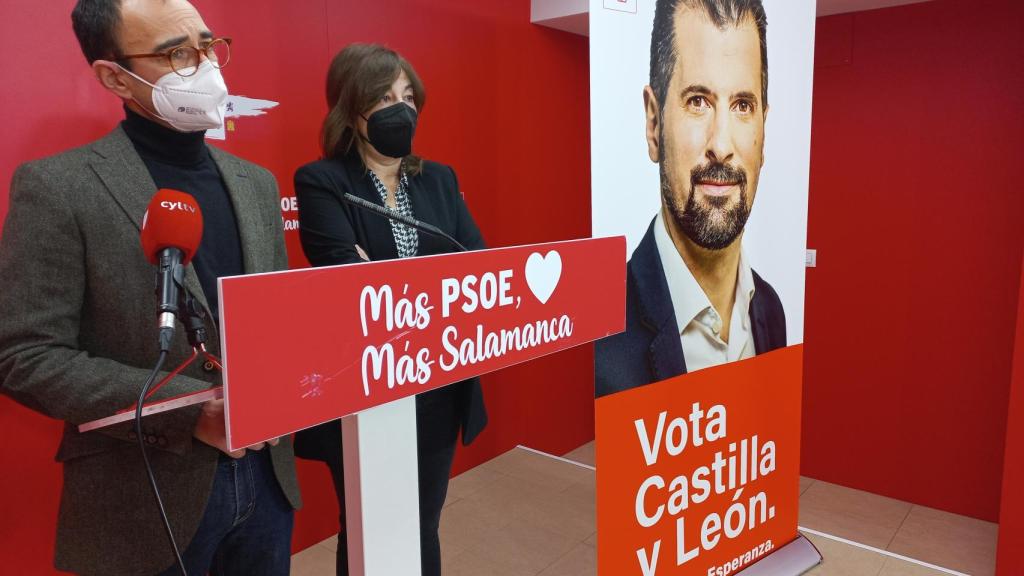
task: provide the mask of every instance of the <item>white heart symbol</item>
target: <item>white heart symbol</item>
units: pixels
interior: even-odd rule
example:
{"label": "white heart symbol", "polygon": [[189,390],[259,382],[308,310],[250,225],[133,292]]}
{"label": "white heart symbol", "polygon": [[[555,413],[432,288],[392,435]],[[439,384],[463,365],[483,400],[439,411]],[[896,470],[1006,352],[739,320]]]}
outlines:
{"label": "white heart symbol", "polygon": [[562,261],[560,255],[557,251],[551,251],[545,257],[538,253],[532,253],[528,258],[525,269],[525,274],[527,283],[534,296],[544,305],[554,291],[560,279],[562,268]]}

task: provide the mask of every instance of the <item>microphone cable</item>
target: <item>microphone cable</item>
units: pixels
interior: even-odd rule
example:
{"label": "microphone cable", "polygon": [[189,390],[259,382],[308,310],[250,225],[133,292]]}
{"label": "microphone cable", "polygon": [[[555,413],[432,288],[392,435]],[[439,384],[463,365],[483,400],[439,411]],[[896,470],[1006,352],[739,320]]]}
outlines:
{"label": "microphone cable", "polygon": [[157,363],[141,391],[136,405],[134,423],[135,431],[152,491],[154,496],[169,540],[174,552],[177,563],[183,576],[187,576],[187,572],[174,536],[170,524],[157,484],[148,456],[145,437],[142,431],[142,415],[144,403],[150,389],[155,381],[167,358],[168,354],[166,350],[161,350]]}

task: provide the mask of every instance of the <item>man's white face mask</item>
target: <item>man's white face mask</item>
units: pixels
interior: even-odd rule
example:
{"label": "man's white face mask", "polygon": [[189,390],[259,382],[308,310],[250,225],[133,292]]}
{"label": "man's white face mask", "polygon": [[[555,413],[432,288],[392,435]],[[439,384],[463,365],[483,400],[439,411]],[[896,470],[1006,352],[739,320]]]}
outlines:
{"label": "man's white face mask", "polygon": [[[224,111],[228,93],[227,87],[219,69],[213,66],[209,60],[203,60],[193,75],[182,76],[172,71],[158,79],[154,85],[124,67],[119,65],[127,73],[138,80],[152,87],[152,99],[153,109],[143,106],[155,116],[166,122],[175,129],[182,132],[192,132],[222,128],[224,121]],[[182,70],[187,74],[190,70]]]}

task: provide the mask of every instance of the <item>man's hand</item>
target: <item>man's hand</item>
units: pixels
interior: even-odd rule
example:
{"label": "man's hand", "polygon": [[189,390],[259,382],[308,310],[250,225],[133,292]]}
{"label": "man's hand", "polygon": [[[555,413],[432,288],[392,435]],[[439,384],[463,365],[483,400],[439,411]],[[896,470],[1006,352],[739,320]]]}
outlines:
{"label": "man's hand", "polygon": [[226,436],[223,399],[206,401],[202,406],[202,410],[193,433],[194,437],[207,444],[234,458],[241,458],[249,450],[261,450],[267,443],[275,447],[280,440],[276,438],[265,443],[261,442],[235,451],[229,451],[226,442]]}

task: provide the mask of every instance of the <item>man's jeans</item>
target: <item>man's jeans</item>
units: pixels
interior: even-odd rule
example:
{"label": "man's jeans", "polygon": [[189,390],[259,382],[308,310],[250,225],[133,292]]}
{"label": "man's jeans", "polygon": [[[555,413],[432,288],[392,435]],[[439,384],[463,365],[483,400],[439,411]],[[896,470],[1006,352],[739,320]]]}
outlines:
{"label": "man's jeans", "polygon": [[[290,568],[290,549],[294,512],[282,491],[274,474],[268,448],[257,451],[248,451],[244,457],[236,460],[221,454],[212,492],[198,530],[182,556],[189,576],[280,576],[288,575]],[[160,576],[180,576],[180,568],[176,564],[163,571]]]}

